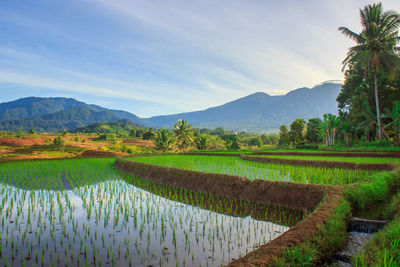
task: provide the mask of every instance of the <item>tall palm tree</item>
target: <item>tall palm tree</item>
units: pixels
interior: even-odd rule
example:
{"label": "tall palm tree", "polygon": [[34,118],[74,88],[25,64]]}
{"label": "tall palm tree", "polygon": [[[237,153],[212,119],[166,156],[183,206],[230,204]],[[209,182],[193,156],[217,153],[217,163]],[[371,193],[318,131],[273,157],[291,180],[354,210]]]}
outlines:
{"label": "tall palm tree", "polygon": [[183,119],[179,119],[177,123],[174,126],[174,131],[176,136],[178,147],[182,150],[184,150],[193,144],[193,139],[192,124],[188,123],[189,122]]}
{"label": "tall palm tree", "polygon": [[400,49],[397,45],[400,41],[398,34],[398,30],[400,26],[400,15],[392,11],[383,12],[382,3],[367,6],[360,10],[361,23],[362,27],[362,32],[358,34],[345,27],[340,27],[339,31],[343,33],[346,37],[353,39],[357,44],[349,49],[347,56],[343,62],[343,71],[349,64],[354,63],[362,65],[366,75],[369,71],[373,71],[374,81],[374,87],[376,110],[376,116],[378,127],[379,140],[381,141],[382,137],[381,132],[380,111],[378,93],[377,70],[383,66],[393,68],[393,62],[398,60]]}
{"label": "tall palm tree", "polygon": [[175,140],[174,139],[166,129],[160,129],[156,134],[154,141],[157,149],[163,151],[161,152],[165,152],[171,149],[173,145]]}

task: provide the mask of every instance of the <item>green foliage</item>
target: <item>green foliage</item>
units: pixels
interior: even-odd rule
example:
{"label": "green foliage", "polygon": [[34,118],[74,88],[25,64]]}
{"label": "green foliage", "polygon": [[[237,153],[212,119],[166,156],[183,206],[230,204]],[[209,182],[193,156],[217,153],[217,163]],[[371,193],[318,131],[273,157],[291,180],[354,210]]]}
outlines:
{"label": "green foliage", "polygon": [[[349,79],[352,84],[352,89],[348,87],[344,89],[338,98],[340,107],[347,109],[349,113],[356,112],[361,103],[373,99],[375,103],[368,101],[371,108],[376,110],[376,126],[378,133],[379,140],[381,141],[381,136],[382,128],[380,112],[380,100],[379,95],[383,92],[380,90],[388,84],[382,83],[381,73],[395,72],[393,67],[399,63],[399,47],[396,46],[399,43],[398,30],[400,26],[400,15],[391,11],[387,12],[383,12],[383,8],[381,3],[377,4],[369,5],[360,10],[362,31],[358,34],[345,27],[338,28],[345,36],[354,40],[357,44],[350,48],[343,63],[343,71],[348,65],[350,70],[356,71],[356,81],[347,73],[344,87],[346,87]],[[366,91],[366,94],[349,94],[348,91],[355,90],[361,91]],[[352,114],[351,118],[355,120],[357,115]],[[373,80],[373,82],[368,81],[365,77]],[[387,99],[393,99],[388,97],[383,91]],[[399,99],[399,93],[395,98]],[[364,77],[360,77],[362,72]],[[368,89],[363,90],[363,87]]]}
{"label": "green foliage", "polygon": [[155,135],[154,130],[151,128],[149,128],[145,130],[142,136],[143,140],[150,140],[154,139]]}
{"label": "green foliage", "polygon": [[400,101],[396,99],[393,103],[393,107],[391,111],[385,107],[385,111],[382,117],[388,119],[389,119],[389,123],[384,127],[387,128],[391,128],[394,138],[394,142],[398,147],[400,144]]}
{"label": "green foliage", "polygon": [[195,141],[196,144],[196,148],[200,150],[207,150],[209,146],[208,141],[208,139],[206,135],[200,135],[202,136],[198,136]]}
{"label": "green foliage", "polygon": [[383,172],[377,174],[373,176],[371,181],[360,184],[362,185],[357,185],[345,191],[346,196],[352,204],[353,207],[365,208],[374,204],[382,201],[387,197],[390,191],[391,187],[396,180],[396,175],[392,172]]}
{"label": "green foliage", "polygon": [[122,119],[124,120],[120,120],[111,122],[103,122],[91,124],[87,126],[75,129],[70,131],[70,132],[75,133],[79,132],[82,133],[97,133],[114,134],[118,132],[121,134],[129,134],[130,137],[135,137],[136,135],[136,131],[144,127],[140,125],[127,119]]}
{"label": "green foliage", "polygon": [[31,134],[35,134],[36,132],[34,129],[30,129],[29,132]]}
{"label": "green foliage", "polygon": [[182,150],[185,150],[191,146],[192,146],[193,142],[193,137],[192,124],[187,121],[183,119],[179,119],[177,123],[174,126],[174,130],[178,147]]}
{"label": "green foliage", "polygon": [[238,136],[234,134],[227,136],[226,140],[225,141],[225,147],[229,150],[236,150],[240,149],[240,144]]}
{"label": "green foliage", "polygon": [[336,132],[339,124],[339,120],[337,116],[329,113],[330,114],[325,114],[323,115],[322,128],[321,128],[324,138],[324,143],[329,146],[331,146],[335,145]]}
{"label": "green foliage", "polygon": [[281,257],[276,259],[276,266],[319,266],[321,262],[331,259],[337,250],[343,247],[347,238],[347,225],[351,209],[348,201],[342,200],[340,204],[334,208],[334,210],[327,221],[322,227],[320,232],[315,236],[309,239],[297,246],[284,250]]}
{"label": "green foliage", "polygon": [[288,130],[285,124],[280,126],[279,141],[279,145],[289,145],[290,143],[290,138]]}
{"label": "green foliage", "polygon": [[19,128],[16,134],[16,137],[21,138],[23,135],[23,133]]}
{"label": "green foliage", "polygon": [[306,123],[304,119],[299,119],[300,118],[297,119],[291,123],[290,127],[289,138],[290,136],[290,141],[295,145],[302,144],[305,142],[304,133],[305,129],[305,125]]}
{"label": "green foliage", "polygon": [[64,145],[65,141],[60,137],[62,137],[61,135],[53,139],[53,143],[54,147],[58,148],[56,149],[61,149]]}
{"label": "green foliage", "polygon": [[305,137],[307,142],[307,143],[312,144],[320,143],[322,140],[321,136],[322,126],[322,121],[318,118],[310,118],[307,123],[307,132]]}
{"label": "green foliage", "polygon": [[172,147],[175,141],[171,134],[164,128],[158,131],[157,132],[154,140],[156,147],[156,149],[160,150],[163,152],[165,152],[172,149]]}
{"label": "green foliage", "polygon": [[392,221],[376,234],[371,238],[373,239],[369,241],[364,250],[357,254],[354,258],[352,262],[353,266],[400,266],[400,215],[399,211],[400,203],[400,193],[393,198],[392,203],[390,207],[390,213],[394,215],[394,217]]}

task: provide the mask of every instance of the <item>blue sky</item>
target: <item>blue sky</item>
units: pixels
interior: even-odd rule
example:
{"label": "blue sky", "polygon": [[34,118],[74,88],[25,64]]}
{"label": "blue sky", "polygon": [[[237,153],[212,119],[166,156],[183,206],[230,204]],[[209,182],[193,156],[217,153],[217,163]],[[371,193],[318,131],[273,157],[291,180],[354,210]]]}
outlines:
{"label": "blue sky", "polygon": [[[122,0],[33,0],[29,1],[1,0],[0,8],[0,103],[28,96],[59,96],[72,97],[85,102],[129,111],[142,117],[196,110],[222,104],[258,91],[276,95],[304,86],[310,87],[327,80],[342,80],[341,63],[352,43],[339,33],[337,29],[341,25],[359,31],[359,9],[373,1],[339,0],[332,1],[310,0],[298,1],[292,0],[274,1],[260,0],[238,1],[232,0],[168,1],[164,0],[146,1]],[[400,12],[400,0],[382,1],[385,10],[391,9]]]}

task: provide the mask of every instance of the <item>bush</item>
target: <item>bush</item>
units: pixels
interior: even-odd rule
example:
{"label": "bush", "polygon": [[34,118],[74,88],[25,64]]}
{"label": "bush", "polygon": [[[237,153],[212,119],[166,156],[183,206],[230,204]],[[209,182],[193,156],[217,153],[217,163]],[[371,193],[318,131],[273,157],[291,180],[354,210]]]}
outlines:
{"label": "bush", "polygon": [[376,203],[384,200],[391,191],[391,187],[395,184],[396,176],[393,172],[383,172],[377,174],[373,176],[373,180],[370,182],[362,183],[361,185],[357,185],[345,191],[345,195],[351,203],[353,207],[360,208],[362,209]]}

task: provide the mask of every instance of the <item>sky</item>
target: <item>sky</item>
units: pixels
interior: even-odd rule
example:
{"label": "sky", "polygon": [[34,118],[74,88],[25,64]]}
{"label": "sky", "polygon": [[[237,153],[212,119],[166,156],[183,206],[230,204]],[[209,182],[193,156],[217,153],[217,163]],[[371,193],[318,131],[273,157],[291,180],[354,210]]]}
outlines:
{"label": "sky", "polygon": [[[355,31],[360,32],[359,9],[374,1],[338,0],[331,1],[311,0],[284,0],[280,1],[264,0],[193,0],[189,1],[159,0],[144,1],[128,0],[1,0],[0,5],[0,103],[31,96],[52,97],[58,96],[71,97],[87,103],[100,105],[109,108],[126,110],[142,117],[199,110],[225,103],[256,92],[263,92],[273,95],[284,94],[299,87],[311,87],[328,80],[343,81],[342,63],[348,48],[354,44],[336,29],[340,26],[346,26]],[[382,1],[384,10],[394,10],[400,12],[400,0]]]}

